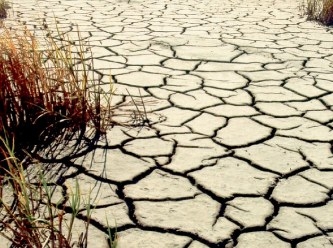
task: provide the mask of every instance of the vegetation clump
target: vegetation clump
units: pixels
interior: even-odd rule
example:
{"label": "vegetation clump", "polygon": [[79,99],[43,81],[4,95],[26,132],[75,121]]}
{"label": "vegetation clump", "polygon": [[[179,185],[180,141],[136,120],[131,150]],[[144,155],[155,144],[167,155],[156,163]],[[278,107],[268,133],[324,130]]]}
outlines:
{"label": "vegetation clump", "polygon": [[[34,35],[26,28],[16,31],[1,27],[0,40],[0,235],[11,242],[11,247],[25,247],[30,248],[55,247],[87,247],[88,230],[92,211],[89,199],[84,209],[80,208],[81,196],[78,184],[73,191],[45,176],[45,168],[39,167],[29,171],[31,167],[36,167],[41,164],[36,161],[34,155],[55,143],[57,144],[75,141],[73,147],[78,147],[82,140],[87,140],[89,136],[97,137],[106,130],[112,120],[111,98],[113,93],[112,83],[101,88],[100,82],[94,77],[93,68],[93,62],[85,57],[87,50],[82,42],[78,31],[78,42],[74,42],[57,30],[57,40],[48,35],[41,45]],[[86,212],[85,219],[84,231],[75,241],[73,236],[74,228],[74,221],[82,210]],[[110,245],[115,246],[114,235],[109,237]],[[55,199],[56,193],[60,187],[59,199]],[[110,230],[106,228],[105,232],[111,234]]]}
{"label": "vegetation clump", "polygon": [[3,138],[5,134],[9,137],[9,141],[15,140],[16,146],[15,155],[21,159],[25,156],[21,152],[37,150],[50,144],[55,140],[67,137],[79,132],[81,139],[89,126],[97,133],[103,132],[112,112],[110,105],[112,90],[111,82],[106,92],[93,77],[91,80],[91,70],[88,70],[89,65],[85,56],[85,48],[81,43],[76,46],[68,37],[62,36],[60,44],[53,38],[48,38],[42,48],[35,37],[26,28],[21,32],[4,29],[0,36],[0,134]]}
{"label": "vegetation clump", "polygon": [[10,8],[8,2],[4,0],[0,0],[0,20],[6,18],[7,16],[7,9],[9,9]]}
{"label": "vegetation clump", "polygon": [[308,20],[313,20],[318,21],[325,25],[330,26],[328,25],[333,25],[333,0],[307,0],[303,7],[304,11],[308,18]]}

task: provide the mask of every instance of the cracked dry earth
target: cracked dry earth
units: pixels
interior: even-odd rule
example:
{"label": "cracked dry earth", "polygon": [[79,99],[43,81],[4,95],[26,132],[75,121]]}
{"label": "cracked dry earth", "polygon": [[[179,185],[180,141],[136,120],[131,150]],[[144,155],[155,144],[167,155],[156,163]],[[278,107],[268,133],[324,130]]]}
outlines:
{"label": "cracked dry earth", "polygon": [[101,82],[107,83],[110,70],[117,89],[115,98],[117,104],[129,100],[127,91],[145,101],[150,123],[149,127],[132,128],[115,126],[95,148],[84,156],[70,162],[72,174],[63,177],[63,184],[70,184],[78,177],[83,193],[91,189],[96,208],[92,219],[90,247],[105,247],[106,216],[110,225],[117,228],[120,248],[150,247],[159,248],[167,247],[198,248],[216,247],[259,248],[273,247],[284,248],[333,247],[333,159],[332,155],[333,125],[333,30],[305,20],[300,14],[299,1],[271,0],[172,0],[117,0],[52,0],[44,1],[14,0],[13,5],[14,19],[36,28],[46,19],[51,22],[55,17],[61,30],[70,33],[78,25],[83,39],[90,42],[96,70],[102,77]]}

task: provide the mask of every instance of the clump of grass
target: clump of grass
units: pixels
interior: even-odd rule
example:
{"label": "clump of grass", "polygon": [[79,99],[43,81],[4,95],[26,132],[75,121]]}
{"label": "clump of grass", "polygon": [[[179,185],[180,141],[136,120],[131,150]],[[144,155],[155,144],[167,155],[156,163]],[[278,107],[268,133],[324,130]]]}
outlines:
{"label": "clump of grass", "polygon": [[7,17],[7,9],[9,9],[10,8],[8,2],[4,0],[0,0],[0,19],[3,19]]}
{"label": "clump of grass", "polygon": [[303,7],[304,11],[308,18],[308,20],[315,20],[320,22],[324,24],[325,25],[333,25],[333,0],[307,0]]}
{"label": "clump of grass", "polygon": [[[28,165],[35,166],[31,162],[31,155],[55,142],[60,143],[64,140],[70,140],[76,137],[76,144],[86,137],[87,130],[92,130],[95,136],[105,132],[112,120],[113,109],[111,105],[111,100],[113,89],[111,81],[109,87],[101,86],[92,73],[94,63],[85,57],[86,49],[81,42],[80,33],[77,32],[79,42],[76,44],[58,31],[58,40],[48,35],[41,46],[34,35],[25,28],[20,31],[9,30],[3,27],[0,36],[0,230],[0,234],[12,242],[11,247],[23,247],[32,248],[50,247],[54,248],[59,247],[70,248],[75,243],[77,247],[87,247],[87,235],[91,213],[91,209],[87,208],[85,231],[76,242],[72,241],[73,223],[78,214],[81,196],[79,190],[75,190],[69,194],[69,198],[54,202],[54,191],[59,185],[49,183],[48,179],[41,174],[31,174],[26,170]],[[69,212],[69,221],[65,220]]]}
{"label": "clump of grass", "polygon": [[320,15],[320,21],[327,25],[333,25],[333,0],[324,0],[323,5],[322,11]]}
{"label": "clump of grass", "polygon": [[5,6],[5,2],[4,0],[0,0],[0,19],[5,18],[6,18],[7,15]]}
{"label": "clump of grass", "polygon": [[[0,135],[4,137],[4,132],[15,139],[16,144],[18,144],[15,155],[20,158],[25,154],[16,154],[26,150],[31,151],[38,147],[48,145],[60,137],[64,137],[79,132],[81,139],[88,127],[92,127],[97,133],[103,132],[111,119],[112,112],[111,107],[112,86],[111,82],[107,91],[103,90],[96,79],[90,75],[92,73],[88,69],[89,63],[85,57],[85,48],[82,43],[75,44],[67,37],[59,33],[60,43],[49,36],[41,48],[33,34],[25,28],[22,32],[4,29],[0,36]],[[80,36],[78,31],[79,41]]]}

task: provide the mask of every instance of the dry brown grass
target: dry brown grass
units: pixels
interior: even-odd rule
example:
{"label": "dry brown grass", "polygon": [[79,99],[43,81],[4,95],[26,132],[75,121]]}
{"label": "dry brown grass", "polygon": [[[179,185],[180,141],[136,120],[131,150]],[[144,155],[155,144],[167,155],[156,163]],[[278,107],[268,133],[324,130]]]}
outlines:
{"label": "dry brown grass", "polygon": [[[64,198],[54,202],[54,191],[59,185],[52,183],[42,174],[29,174],[24,158],[40,148],[46,147],[52,143],[72,138],[77,132],[79,137],[84,137],[87,129],[94,130],[95,135],[103,133],[112,121],[113,108],[111,104],[113,89],[111,81],[109,87],[100,87],[99,81],[95,79],[93,73],[93,62],[85,58],[86,49],[80,41],[80,32],[77,33],[79,41],[76,45],[67,37],[58,32],[59,41],[50,37],[44,40],[42,47],[35,36],[25,28],[20,31],[9,30],[2,28],[0,35],[0,205],[0,234],[12,243],[11,247],[20,247],[35,248],[50,247],[54,248],[87,247],[89,222],[91,214],[90,203],[87,201],[85,228],[77,241],[73,239],[73,224],[79,212],[81,197],[78,186]],[[35,171],[43,172],[46,168],[40,168]],[[110,233],[109,241],[113,240]]]}
{"label": "dry brown grass", "polygon": [[7,1],[3,0],[0,0],[0,20],[6,18],[7,16],[7,11],[10,7]]}
{"label": "dry brown grass", "polygon": [[110,104],[112,93],[112,82],[106,92],[99,87],[99,82],[93,77],[88,69],[88,63],[85,57],[85,47],[81,44],[76,45],[63,35],[60,43],[49,37],[41,48],[35,37],[26,29],[20,32],[4,29],[0,36],[0,133],[3,137],[4,132],[16,141],[18,153],[24,149],[30,151],[37,146],[46,145],[53,141],[58,137],[70,133],[79,132],[84,133],[87,127],[91,127],[98,133],[103,132],[111,119],[112,110]]}
{"label": "dry brown grass", "polygon": [[324,24],[325,25],[333,25],[333,0],[307,0],[303,7],[304,11],[308,18],[308,20],[315,20],[320,22]]}

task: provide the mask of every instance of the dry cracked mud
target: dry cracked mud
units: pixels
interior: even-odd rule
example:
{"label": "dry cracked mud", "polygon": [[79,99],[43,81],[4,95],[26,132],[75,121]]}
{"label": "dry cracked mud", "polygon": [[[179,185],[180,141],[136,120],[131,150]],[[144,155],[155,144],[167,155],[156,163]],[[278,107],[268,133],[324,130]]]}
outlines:
{"label": "dry cracked mud", "polygon": [[82,39],[90,43],[96,72],[101,76],[101,83],[108,83],[107,76],[110,70],[115,83],[117,104],[129,100],[127,92],[147,102],[149,124],[136,128],[116,126],[91,151],[77,159],[63,162],[72,169],[58,182],[59,186],[72,183],[77,178],[84,194],[91,190],[95,208],[91,225],[91,247],[106,247],[105,235],[107,222],[118,230],[119,248],[154,247],[206,248],[210,247],[265,248],[269,247],[288,248],[333,247],[333,160],[332,151],[333,131],[333,29],[306,20],[299,9],[300,1],[272,0],[100,0],[51,0],[45,1],[13,0],[13,13],[11,18],[26,24],[39,34],[41,24],[47,22],[50,29],[54,28],[54,19],[62,31],[72,34],[78,24]]}

